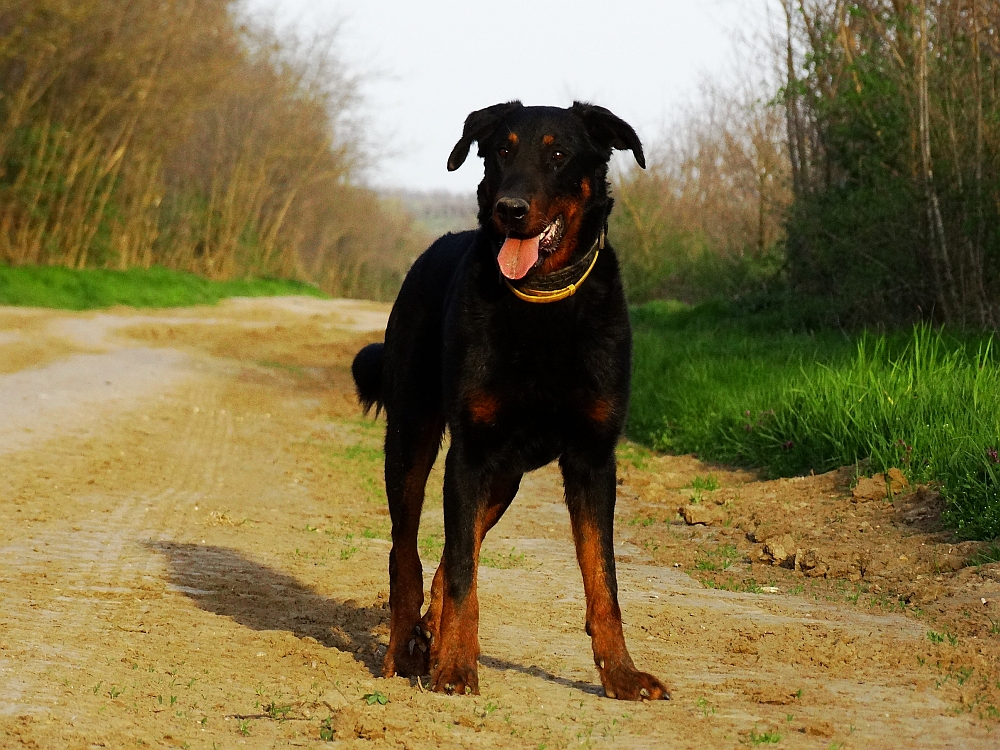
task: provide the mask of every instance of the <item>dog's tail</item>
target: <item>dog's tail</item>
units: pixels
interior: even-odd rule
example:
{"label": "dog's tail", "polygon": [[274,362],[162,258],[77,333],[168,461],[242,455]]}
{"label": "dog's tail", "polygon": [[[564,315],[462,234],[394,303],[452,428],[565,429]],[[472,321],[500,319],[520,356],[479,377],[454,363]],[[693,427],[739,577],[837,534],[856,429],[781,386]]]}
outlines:
{"label": "dog's tail", "polygon": [[366,415],[372,407],[376,405],[376,417],[384,406],[382,390],[382,376],[385,344],[376,343],[368,345],[361,349],[354,359],[352,365],[352,373],[358,397]]}

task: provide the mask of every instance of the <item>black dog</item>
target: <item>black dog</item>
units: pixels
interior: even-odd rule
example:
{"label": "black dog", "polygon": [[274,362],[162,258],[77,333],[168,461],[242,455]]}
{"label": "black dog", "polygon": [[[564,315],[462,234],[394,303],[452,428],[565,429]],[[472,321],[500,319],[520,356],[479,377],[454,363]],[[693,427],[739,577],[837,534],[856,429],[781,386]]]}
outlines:
{"label": "black dog", "polygon": [[[571,108],[525,107],[517,100],[471,113],[449,158],[448,170],[460,168],[475,140],[485,161],[485,176],[478,189],[480,229],[442,237],[417,259],[404,281],[389,319],[384,343],[364,347],[353,362],[353,375],[365,410],[376,404],[387,412],[385,480],[392,525],[392,550],[389,558],[391,634],[382,674],[410,676],[429,674],[434,691],[478,693],[478,625],[477,570],[481,541],[512,501],[523,475],[558,458],[587,600],[586,625],[606,695],[631,700],[668,698],[668,691],[659,680],[636,669],[624,643],[613,550],[613,519],[616,496],[615,445],[622,431],[630,394],[631,332],[616,258],[604,235],[613,200],[608,196],[607,165],[613,149],[628,149],[645,168],[641,144],[632,127],[604,108],[577,102]],[[444,487],[445,547],[433,581],[428,611],[422,616],[423,584],[417,537],[426,480],[437,454],[445,426],[450,432]]]}

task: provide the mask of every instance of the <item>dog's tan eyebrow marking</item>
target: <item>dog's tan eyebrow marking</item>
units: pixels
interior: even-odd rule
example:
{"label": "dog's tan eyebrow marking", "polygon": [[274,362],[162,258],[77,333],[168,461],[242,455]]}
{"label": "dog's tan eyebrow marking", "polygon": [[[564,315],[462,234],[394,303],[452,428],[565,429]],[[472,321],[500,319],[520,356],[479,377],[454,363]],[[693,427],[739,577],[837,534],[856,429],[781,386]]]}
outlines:
{"label": "dog's tan eyebrow marking", "polygon": [[542,140],[543,144],[547,146],[553,144],[555,140],[555,136],[550,134],[546,134],[548,135],[543,136]]}
{"label": "dog's tan eyebrow marking", "polygon": [[508,141],[513,145],[517,145],[519,141],[519,138],[517,134],[511,131],[508,136]]}

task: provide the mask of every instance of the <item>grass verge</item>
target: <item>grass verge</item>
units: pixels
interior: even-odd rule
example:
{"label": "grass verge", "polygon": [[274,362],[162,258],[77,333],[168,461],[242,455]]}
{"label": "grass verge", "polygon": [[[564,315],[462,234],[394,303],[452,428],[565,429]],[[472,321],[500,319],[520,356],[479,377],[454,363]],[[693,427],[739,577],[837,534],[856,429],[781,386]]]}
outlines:
{"label": "grass verge", "polygon": [[29,266],[13,267],[0,265],[0,305],[10,305],[78,310],[94,309],[120,305],[142,308],[164,308],[216,303],[223,298],[243,296],[305,295],[323,297],[319,290],[302,282],[272,279],[212,281],[196,275],[158,267],[120,271],[95,269],[76,270],[55,266]]}
{"label": "grass verge", "polygon": [[964,537],[986,539],[1000,536],[1000,367],[987,336],[960,336],[924,327],[898,333],[863,333],[853,338],[833,331],[813,334],[789,332],[772,320],[741,317],[723,306],[690,308],[659,302],[634,309],[635,359],[630,437],[662,450],[697,453],[705,459],[766,468],[773,476],[787,476],[868,461],[874,472],[900,466],[913,482],[937,482],[948,503],[944,520]]}

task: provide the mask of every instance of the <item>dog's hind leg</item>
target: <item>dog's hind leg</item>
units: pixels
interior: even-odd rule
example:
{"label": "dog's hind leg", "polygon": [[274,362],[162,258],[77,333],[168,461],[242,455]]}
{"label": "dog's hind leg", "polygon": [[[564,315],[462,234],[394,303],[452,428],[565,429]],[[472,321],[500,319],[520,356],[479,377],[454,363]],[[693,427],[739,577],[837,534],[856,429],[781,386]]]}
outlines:
{"label": "dog's hind leg", "polygon": [[612,448],[599,456],[568,451],[560,460],[578,560],[582,571],[587,604],[586,617],[586,631],[591,636],[595,662],[607,697],[629,700],[670,698],[668,689],[652,675],[637,670],[627,649],[623,634],[621,612],[619,604],[613,544],[613,523],[616,494],[616,470],[614,453]]}
{"label": "dog's hind leg", "polygon": [[421,419],[401,420],[390,413],[387,424],[385,477],[387,495],[392,526],[392,547],[389,557],[390,601],[390,638],[382,669],[383,676],[420,676],[428,673],[429,656],[426,644],[414,638],[424,598],[422,568],[418,551],[417,538],[427,479],[438,452],[444,425],[440,415],[423,415]]}
{"label": "dog's hind leg", "polygon": [[446,470],[444,499],[445,525],[445,546],[440,564],[432,585],[431,602],[422,624],[424,634],[431,643],[431,687],[437,692],[478,694],[479,616],[477,577],[480,548],[485,535],[500,519],[516,495],[521,478],[521,474],[504,474],[487,476],[464,463],[454,446],[449,452]]}

